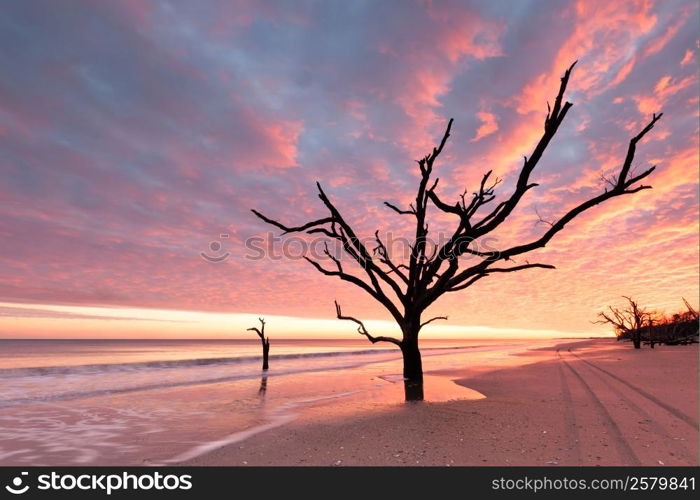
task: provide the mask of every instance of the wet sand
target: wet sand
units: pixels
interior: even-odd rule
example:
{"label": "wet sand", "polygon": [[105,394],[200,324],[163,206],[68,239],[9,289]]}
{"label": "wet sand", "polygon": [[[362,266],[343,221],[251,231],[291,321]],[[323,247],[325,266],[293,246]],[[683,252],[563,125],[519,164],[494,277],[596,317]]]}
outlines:
{"label": "wet sand", "polygon": [[300,408],[295,419],[232,444],[215,447],[205,454],[178,463],[190,465],[313,465],[330,466],[389,465],[698,465],[698,346],[659,346],[655,349],[633,350],[630,344],[607,339],[565,343],[520,354],[528,358],[516,366],[476,370],[470,367],[433,372],[434,376],[450,379],[471,390],[463,393],[468,399],[432,398],[428,386],[425,394],[431,402],[401,403],[386,397],[368,397],[367,393]]}

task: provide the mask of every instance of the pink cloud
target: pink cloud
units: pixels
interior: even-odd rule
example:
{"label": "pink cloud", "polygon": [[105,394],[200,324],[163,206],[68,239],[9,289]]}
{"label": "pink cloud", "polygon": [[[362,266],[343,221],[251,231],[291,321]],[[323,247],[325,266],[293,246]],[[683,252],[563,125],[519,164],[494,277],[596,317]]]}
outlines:
{"label": "pink cloud", "polygon": [[492,134],[498,131],[498,127],[497,118],[494,114],[487,112],[478,112],[477,117],[481,122],[481,123],[476,132],[476,134],[471,140],[471,142],[476,142],[487,136]]}
{"label": "pink cloud", "polygon": [[500,39],[505,30],[505,26],[501,23],[487,20],[473,12],[467,10],[458,3],[434,3],[430,2],[428,6],[428,13],[430,18],[438,22],[443,29],[439,32],[430,34],[435,40],[439,48],[444,51],[450,61],[454,63],[464,56],[469,56],[479,59],[484,59],[503,55]]}
{"label": "pink cloud", "polygon": [[608,89],[615,87],[624,81],[631,72],[635,65],[636,61],[636,57],[631,57],[627,63],[618,70],[614,77],[601,91],[602,92]]}
{"label": "pink cloud", "polygon": [[691,63],[694,58],[695,53],[691,49],[687,49],[682,60],[681,61],[681,66],[684,66]]}
{"label": "pink cloud", "polygon": [[681,28],[688,20],[692,15],[689,8],[683,8],[678,14],[675,20],[668,25],[664,32],[650,41],[642,54],[642,58],[646,58],[661,51],[677,34]]}
{"label": "pink cloud", "polygon": [[501,39],[506,27],[502,22],[489,19],[457,2],[431,3],[412,12],[412,18],[394,28],[384,28],[376,44],[376,50],[390,59],[390,63],[397,71],[381,83],[381,88],[374,89],[380,98],[389,100],[399,105],[409,119],[409,123],[401,131],[400,145],[414,157],[425,154],[432,146],[432,136],[435,130],[444,126],[443,119],[437,114],[442,105],[441,98],[450,92],[452,80],[473,60],[480,60],[502,56]]}

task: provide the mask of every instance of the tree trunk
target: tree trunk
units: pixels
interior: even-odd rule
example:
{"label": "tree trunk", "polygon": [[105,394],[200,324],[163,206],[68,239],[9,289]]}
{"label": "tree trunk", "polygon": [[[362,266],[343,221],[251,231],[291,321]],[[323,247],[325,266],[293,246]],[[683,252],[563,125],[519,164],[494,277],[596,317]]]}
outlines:
{"label": "tree trunk", "polygon": [[268,370],[269,366],[268,366],[269,344],[269,339],[262,339],[263,359],[262,370]]}
{"label": "tree trunk", "polygon": [[403,372],[405,391],[405,397],[406,401],[419,401],[424,400],[422,363],[421,356],[418,346],[417,331],[415,336],[405,337],[401,344],[401,348],[403,356]]}
{"label": "tree trunk", "polygon": [[633,344],[635,349],[640,349],[641,347],[641,335],[639,331],[637,329],[632,335]]}

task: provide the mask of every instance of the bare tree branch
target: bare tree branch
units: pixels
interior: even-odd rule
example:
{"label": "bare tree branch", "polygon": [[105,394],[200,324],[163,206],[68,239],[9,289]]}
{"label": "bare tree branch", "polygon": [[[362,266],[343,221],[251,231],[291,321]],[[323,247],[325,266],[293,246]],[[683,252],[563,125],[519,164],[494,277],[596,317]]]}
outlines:
{"label": "bare tree branch", "polygon": [[359,325],[358,328],[358,333],[359,333],[367,337],[373,344],[381,341],[385,342],[389,342],[401,347],[401,341],[392,337],[380,336],[372,336],[366,329],[362,321],[350,316],[343,316],[340,306],[337,301],[334,301],[336,309],[336,314],[338,319],[343,320],[348,320],[354,322]]}
{"label": "bare tree branch", "polygon": [[420,324],[421,329],[422,328],[428,324],[434,321],[439,320],[448,320],[448,317],[446,316],[435,316],[437,317],[433,317],[426,321]]}
{"label": "bare tree branch", "polygon": [[549,225],[550,227],[553,226],[554,223],[552,221],[544,219],[539,212],[537,208],[535,208],[535,212],[538,218],[537,224],[538,223],[543,223]]}
{"label": "bare tree branch", "polygon": [[[656,123],[663,115],[663,113],[656,114],[654,113],[650,122],[634,137],[630,141],[626,157],[622,168],[618,177],[618,187],[625,184],[626,182],[627,175],[632,165],[634,158],[637,143],[653,128]],[[628,185],[624,187],[630,187]]]}
{"label": "bare tree branch", "polygon": [[489,275],[492,273],[501,273],[516,272],[522,270],[535,268],[550,269],[556,269],[554,265],[536,263],[532,264],[528,263],[523,265],[506,268],[496,268],[484,267],[484,270],[472,275],[470,279],[459,283],[452,281],[453,285],[448,285],[447,291],[452,292],[462,290],[470,286],[480,279]]}
{"label": "bare tree branch", "polygon": [[487,268],[484,274],[499,273],[503,273],[514,272],[526,269],[538,268],[547,269],[556,269],[556,267],[552,265],[536,263],[532,264],[527,264],[506,268]]}
{"label": "bare tree branch", "polygon": [[385,201],[384,205],[393,210],[399,214],[406,215],[416,215],[416,211],[413,207],[409,210],[402,210],[397,207],[389,202]]}
{"label": "bare tree branch", "polygon": [[438,196],[433,189],[428,191],[428,196],[435,206],[444,212],[448,213],[452,213],[457,215],[461,215],[462,211],[458,202],[454,205],[450,205],[443,202]]}
{"label": "bare tree branch", "polygon": [[[286,233],[293,232],[304,232],[308,234],[321,233],[342,243],[344,251],[354,259],[365,271],[371,283],[371,286],[356,277],[341,271],[329,271],[325,269],[317,262],[304,256],[319,272],[328,275],[334,275],[359,286],[369,293],[377,300],[381,302],[397,321],[402,317],[401,312],[386,294],[379,283],[379,279],[388,284],[402,303],[405,296],[399,285],[384,271],[375,264],[369,252],[324,193],[318,182],[319,196],[331,213],[330,217],[319,219],[300,226],[288,226],[278,221],[269,218],[254,209],[253,213],[265,222],[281,229]],[[330,230],[321,226],[325,224],[331,224]],[[337,267],[340,262],[333,258]]]}
{"label": "bare tree branch", "polygon": [[486,274],[476,274],[470,279],[465,281],[459,285],[454,286],[446,289],[447,292],[453,292],[463,290],[471,286],[479,280],[487,276]]}
{"label": "bare tree branch", "polygon": [[403,272],[399,268],[407,266],[396,265],[392,262],[388,254],[388,251],[386,247],[379,237],[379,233],[378,229],[375,233],[375,239],[378,246],[374,249],[374,253],[379,254],[379,260],[390,268],[390,272],[396,273],[402,280],[406,284],[408,284],[408,279]]}
{"label": "bare tree branch", "polygon": [[259,218],[269,224],[279,228],[283,230],[283,234],[294,232],[303,232],[311,228],[332,222],[335,220],[331,217],[324,218],[307,223],[301,226],[293,227],[286,226],[279,222],[275,220],[269,218],[265,216],[259,212],[253,209],[250,210]]}
{"label": "bare tree branch", "polygon": [[256,327],[248,328],[247,331],[254,331],[263,341],[264,339],[265,321],[263,318],[259,318],[259,320],[261,324],[261,330]]}
{"label": "bare tree branch", "polygon": [[321,266],[321,264],[305,256],[303,258],[313,265],[321,273],[328,276],[337,276],[342,280],[350,282],[363,289],[378,301],[382,302],[381,296],[379,296],[374,288],[359,278],[342,271],[342,268],[336,271],[327,270]]}
{"label": "bare tree branch", "polygon": [[[416,212],[416,227],[414,245],[409,264],[409,288],[407,291],[407,299],[410,292],[418,287],[418,282],[422,279],[424,272],[424,268],[427,262],[425,251],[426,239],[428,230],[425,221],[428,197],[427,192],[427,187],[433,167],[434,161],[442,151],[450,135],[453,119],[450,119],[442,139],[438,148],[434,148],[431,154],[418,161],[419,167],[422,174],[417,193],[415,206]],[[437,180],[433,186],[437,184]]]}
{"label": "bare tree branch", "polygon": [[319,193],[319,197],[331,213],[333,221],[339,225],[341,229],[341,238],[346,250],[351,249],[350,255],[364,268],[374,287],[376,292],[395,307],[384,293],[379,284],[377,277],[390,286],[398,298],[403,302],[404,298],[404,294],[399,285],[384,271],[379,268],[373,261],[372,257],[364,245],[347,222],[343,218],[339,212],[326,195],[319,182],[316,182]]}
{"label": "bare tree branch", "polygon": [[264,334],[256,327],[251,327],[253,328],[248,328],[247,331],[254,331],[258,336],[262,338]]}

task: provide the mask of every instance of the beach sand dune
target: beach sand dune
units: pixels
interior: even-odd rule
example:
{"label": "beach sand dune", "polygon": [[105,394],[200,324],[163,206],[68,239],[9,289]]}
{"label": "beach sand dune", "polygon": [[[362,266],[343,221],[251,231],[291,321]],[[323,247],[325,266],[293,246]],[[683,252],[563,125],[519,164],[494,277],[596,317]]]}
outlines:
{"label": "beach sand dune", "polygon": [[480,399],[398,404],[360,398],[343,400],[304,409],[296,420],[239,442],[214,450],[185,463],[195,465],[536,465],[698,465],[698,346],[659,346],[655,349],[633,350],[629,344],[604,339],[561,344],[523,354],[532,357],[532,362],[494,371],[454,370],[438,373],[486,396]]}

